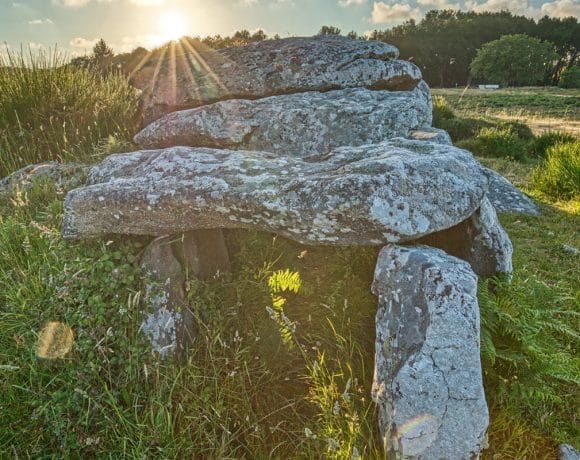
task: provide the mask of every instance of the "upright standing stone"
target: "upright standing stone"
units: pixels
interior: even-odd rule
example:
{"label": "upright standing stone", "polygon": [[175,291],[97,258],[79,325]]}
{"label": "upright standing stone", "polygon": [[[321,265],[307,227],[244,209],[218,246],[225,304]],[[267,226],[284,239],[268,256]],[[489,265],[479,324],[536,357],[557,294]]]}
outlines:
{"label": "upright standing stone", "polygon": [[163,358],[167,357],[171,352],[181,349],[191,342],[193,335],[193,317],[187,306],[184,289],[184,278],[180,261],[174,256],[171,238],[161,237],[154,240],[149,244],[142,255],[141,264],[143,273],[147,280],[145,287],[145,303],[150,308],[141,326],[145,334],[149,339],[155,351]]}
{"label": "upright standing stone", "polygon": [[390,245],[382,249],[378,259],[372,291],[379,297],[379,309],[376,316],[376,350],[373,398],[379,405],[379,425],[387,447],[387,457],[395,459],[476,459],[481,451],[488,422],[488,412],[482,382],[479,336],[479,313],[477,299],[477,277],[467,263],[436,249],[422,246],[408,247]]}

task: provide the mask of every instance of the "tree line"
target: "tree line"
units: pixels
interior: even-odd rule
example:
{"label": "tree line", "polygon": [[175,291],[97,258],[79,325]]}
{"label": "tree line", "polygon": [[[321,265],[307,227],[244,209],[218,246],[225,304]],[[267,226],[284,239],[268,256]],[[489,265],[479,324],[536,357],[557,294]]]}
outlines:
{"label": "tree line", "polygon": [[[421,69],[424,78],[430,86],[439,87],[463,86],[472,83],[473,76],[479,77],[480,81],[496,82],[506,85],[554,85],[580,72],[580,25],[576,17],[560,18],[544,17],[537,21],[505,11],[499,12],[466,12],[451,10],[431,10],[418,22],[412,19],[386,30],[375,30],[363,37],[352,30],[345,35],[353,39],[377,40],[393,44],[399,48],[401,58],[413,62]],[[268,37],[262,29],[252,33],[247,30],[240,30],[229,36],[214,35],[199,39],[184,38],[190,40],[198,40],[203,44],[214,49],[240,46],[272,38],[276,40],[279,36]],[[76,64],[85,64],[101,60],[111,62],[112,50],[101,40],[95,47],[92,56],[76,58]],[[147,51],[143,47],[130,52],[113,61],[124,63],[140,59]],[[319,31],[318,35],[342,35],[341,30],[335,26],[323,25]]]}
{"label": "tree line", "polygon": [[571,17],[561,19],[546,16],[537,21],[523,16],[517,16],[508,11],[496,12],[465,12],[449,10],[432,10],[419,23],[411,19],[405,23],[383,31],[375,30],[367,37],[373,40],[378,40],[390,43],[398,47],[402,58],[413,61],[422,71],[425,79],[431,86],[449,87],[459,85],[464,85],[470,81],[470,65],[476,56],[477,51],[485,44],[506,35],[524,34],[550,43],[556,56],[546,69],[542,84],[552,85],[557,83],[563,71],[580,63],[580,25],[577,18]]}

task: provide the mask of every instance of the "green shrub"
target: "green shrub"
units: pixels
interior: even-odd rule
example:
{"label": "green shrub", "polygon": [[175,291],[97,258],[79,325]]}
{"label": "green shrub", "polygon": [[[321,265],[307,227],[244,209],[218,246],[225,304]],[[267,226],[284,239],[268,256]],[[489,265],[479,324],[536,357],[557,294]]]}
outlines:
{"label": "green shrub", "polygon": [[547,150],[556,144],[563,143],[573,142],[577,139],[572,135],[567,133],[555,131],[544,133],[534,138],[527,149],[530,156],[541,158],[545,158]]}
{"label": "green shrub", "polygon": [[125,78],[119,75],[101,75],[89,69],[68,65],[63,57],[57,52],[50,53],[42,52],[26,56],[22,51],[18,53],[8,53],[4,60],[0,58],[0,131],[0,177],[28,164],[50,160],[65,161],[84,161],[92,152],[93,147],[111,135],[121,141],[131,139],[136,127],[139,97],[136,91],[130,87]]}
{"label": "green shrub", "polygon": [[500,129],[507,128],[514,132],[520,139],[525,140],[530,140],[534,138],[534,134],[528,125],[524,123],[512,121],[504,121],[506,122],[501,122],[496,126]]}
{"label": "green shrub", "polygon": [[486,121],[481,119],[469,118],[450,118],[441,120],[440,127],[448,132],[454,142],[456,142],[474,137],[483,128],[492,126],[492,123]]}
{"label": "green shrub", "polygon": [[564,71],[561,75],[559,82],[558,81],[558,86],[562,88],[580,88],[580,66],[572,66]]}
{"label": "green shrub", "polygon": [[476,155],[487,157],[505,157],[522,161],[526,156],[526,144],[524,140],[520,139],[512,127],[504,127],[502,128],[494,127],[482,128],[474,138],[458,142],[459,147],[469,150]]}
{"label": "green shrub", "polygon": [[441,123],[442,125],[443,120],[447,120],[455,118],[455,114],[447,101],[443,96],[433,96],[433,118],[432,125],[438,128],[442,128]]}
{"label": "green shrub", "polygon": [[554,198],[562,198],[567,199],[580,197],[580,140],[575,142],[561,143],[551,147],[547,150],[546,159],[534,172],[532,176],[532,180],[536,189]]}

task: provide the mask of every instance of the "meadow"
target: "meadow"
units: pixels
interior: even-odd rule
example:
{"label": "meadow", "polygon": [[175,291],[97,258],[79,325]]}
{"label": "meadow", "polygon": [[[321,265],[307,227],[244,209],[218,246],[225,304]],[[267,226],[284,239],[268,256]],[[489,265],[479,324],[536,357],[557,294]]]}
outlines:
{"label": "meadow", "polygon": [[[65,242],[60,236],[64,187],[42,180],[0,194],[0,458],[384,458],[376,426],[377,412],[369,396],[373,373],[375,297],[369,292],[378,248],[305,247],[274,235],[239,230],[226,233],[234,270],[206,282],[187,279],[188,302],[198,321],[197,337],[188,354],[161,362],[152,355],[139,329],[143,313],[143,281],[138,262],[147,239],[114,238],[87,242]],[[479,102],[466,102],[443,90],[435,92],[437,117],[462,128],[463,139],[482,149],[481,161],[505,175],[540,204],[541,216],[507,215],[500,216],[515,246],[513,279],[481,280],[482,350],[486,395],[492,416],[484,459],[555,459],[558,442],[580,446],[578,415],[580,374],[579,344],[580,304],[578,257],[565,248],[580,248],[580,200],[577,158],[580,141],[573,136],[529,134],[521,124],[504,125]],[[43,68],[19,73],[0,68],[0,80],[14,89],[0,101],[0,170],[4,175],[29,162],[47,160],[94,162],[108,153],[130,150],[137,104],[131,89],[120,77],[80,75],[92,91],[74,92],[76,73],[90,71],[66,67],[68,73],[48,72]],[[39,358],[38,341],[44,326],[53,320],[67,324],[75,334],[71,352],[58,359]],[[578,119],[577,94],[575,115],[562,104],[555,108],[523,103],[517,109],[573,122]],[[51,122],[42,124],[41,149],[22,127],[22,114],[30,112]],[[96,101],[100,101],[98,116],[116,121],[84,132]],[[509,92],[525,101],[531,92],[556,99],[560,90],[524,89]],[[53,106],[47,97],[40,101],[44,85],[56,88]],[[516,110],[511,98],[494,109],[504,114]],[[518,160],[505,154],[505,144],[524,150]],[[34,81],[39,91],[26,91],[26,81]],[[501,103],[501,92],[492,97]]]}
{"label": "meadow", "polygon": [[433,94],[444,98],[458,115],[465,117],[493,117],[508,120],[522,121],[529,125],[534,133],[539,134],[549,131],[560,131],[567,132],[580,136],[580,91],[576,89],[564,89],[556,87],[525,87],[523,88],[502,88],[498,90],[483,90],[472,88],[433,89]]}

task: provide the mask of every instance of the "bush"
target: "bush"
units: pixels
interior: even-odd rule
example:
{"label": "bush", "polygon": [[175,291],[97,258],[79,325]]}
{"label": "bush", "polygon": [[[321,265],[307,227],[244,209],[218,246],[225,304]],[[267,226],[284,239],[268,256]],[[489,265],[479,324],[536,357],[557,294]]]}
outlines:
{"label": "bush", "polygon": [[534,138],[530,144],[528,150],[530,156],[541,158],[545,158],[547,150],[556,144],[573,142],[577,139],[573,135],[566,133],[555,131],[544,133]]}
{"label": "bush", "polygon": [[492,126],[492,123],[486,121],[481,119],[467,118],[452,118],[441,120],[440,127],[448,132],[454,142],[456,142],[476,136],[479,131],[483,128]]}
{"label": "bush", "polygon": [[526,142],[519,137],[512,127],[491,127],[489,128],[482,128],[474,138],[458,142],[459,147],[469,150],[476,155],[487,157],[502,157],[511,158],[522,161],[526,156]]}
{"label": "bush", "polygon": [[534,134],[527,124],[519,122],[511,121],[507,121],[505,122],[501,122],[496,126],[500,129],[507,128],[514,132],[520,139],[525,140],[531,140],[534,138]]}
{"label": "bush", "polygon": [[562,88],[580,88],[580,66],[572,66],[564,71],[561,75],[559,82],[558,81],[558,86]]}
{"label": "bush", "polygon": [[455,114],[445,98],[441,96],[433,96],[433,118],[432,125],[437,128],[442,128],[441,123],[442,125],[443,120],[447,120],[455,118]]}
{"label": "bush", "polygon": [[532,176],[532,180],[536,189],[552,197],[567,199],[580,197],[580,140],[575,142],[561,143],[551,147],[547,151],[546,160],[534,172]]}
{"label": "bush", "polygon": [[123,140],[130,140],[136,129],[139,98],[138,94],[121,75],[101,75],[89,69],[68,65],[60,54],[42,52],[26,56],[22,53],[8,53],[5,61],[0,58],[0,131],[0,177],[28,164],[50,160],[65,161],[85,161],[92,153],[93,147],[110,136]]}

